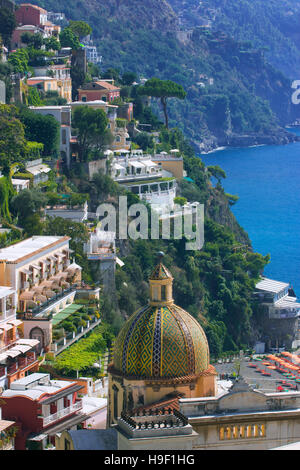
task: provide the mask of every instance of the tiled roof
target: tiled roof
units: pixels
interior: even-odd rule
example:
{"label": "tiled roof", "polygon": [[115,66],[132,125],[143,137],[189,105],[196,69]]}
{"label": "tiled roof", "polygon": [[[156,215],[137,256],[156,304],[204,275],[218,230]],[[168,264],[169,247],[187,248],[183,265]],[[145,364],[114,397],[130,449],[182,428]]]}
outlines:
{"label": "tiled roof", "polygon": [[209,363],[209,350],[207,341],[204,331],[196,320],[182,309],[173,304],[172,306],[156,307],[147,306],[132,315],[123,327],[115,342],[113,368],[125,376],[142,378],[151,380],[156,379],[170,380],[196,377],[208,369]]}
{"label": "tiled roof", "polygon": [[149,279],[152,280],[158,280],[173,279],[172,275],[171,274],[167,268],[161,263],[159,263],[155,268],[151,275]]}
{"label": "tiled roof", "polygon": [[180,397],[176,396],[177,397],[172,397],[168,399],[165,399],[161,401],[154,403],[150,405],[138,407],[133,410],[132,413],[135,414],[143,413],[153,409],[157,410],[168,409],[180,411],[179,400]]}

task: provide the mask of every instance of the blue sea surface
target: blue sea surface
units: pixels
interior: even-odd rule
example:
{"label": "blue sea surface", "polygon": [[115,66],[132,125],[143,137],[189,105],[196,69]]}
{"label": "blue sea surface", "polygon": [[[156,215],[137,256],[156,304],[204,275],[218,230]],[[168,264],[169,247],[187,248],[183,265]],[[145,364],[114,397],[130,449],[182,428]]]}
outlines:
{"label": "blue sea surface", "polygon": [[[265,255],[269,253],[271,257],[271,262],[265,269],[264,275],[273,279],[289,283],[294,287],[297,297],[300,297],[300,142],[281,146],[261,146],[249,148],[231,148],[200,156],[206,165],[218,165],[226,171],[227,178],[222,183],[226,192],[231,194],[238,195],[240,200],[231,208],[239,223],[247,232],[251,240],[254,251]],[[299,130],[295,132],[300,134]]]}

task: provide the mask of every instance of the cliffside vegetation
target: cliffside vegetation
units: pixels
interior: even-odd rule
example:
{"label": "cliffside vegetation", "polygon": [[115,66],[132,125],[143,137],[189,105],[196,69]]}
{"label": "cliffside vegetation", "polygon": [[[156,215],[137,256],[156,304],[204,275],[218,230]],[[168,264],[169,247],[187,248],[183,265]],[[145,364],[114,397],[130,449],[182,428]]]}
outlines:
{"label": "cliffside vegetation", "polygon": [[[297,116],[298,109],[291,104],[291,83],[284,75],[273,68],[264,57],[264,44],[252,44],[244,39],[246,34],[234,39],[224,33],[224,28],[215,31],[198,28],[185,40],[180,37],[179,18],[167,3],[156,0],[147,0],[142,2],[114,1],[108,3],[101,0],[71,1],[64,5],[56,0],[39,0],[38,4],[52,11],[64,11],[69,19],[74,20],[86,19],[93,29],[93,39],[103,57],[102,70],[104,77],[106,69],[115,68],[122,74],[129,71],[135,72],[140,77],[173,80],[186,89],[187,95],[185,101],[170,100],[169,109],[170,127],[178,126],[200,149],[208,150],[220,145],[247,145],[263,143],[283,143],[292,138],[277,126],[293,122]],[[157,107],[161,114],[163,119],[162,109]]]}

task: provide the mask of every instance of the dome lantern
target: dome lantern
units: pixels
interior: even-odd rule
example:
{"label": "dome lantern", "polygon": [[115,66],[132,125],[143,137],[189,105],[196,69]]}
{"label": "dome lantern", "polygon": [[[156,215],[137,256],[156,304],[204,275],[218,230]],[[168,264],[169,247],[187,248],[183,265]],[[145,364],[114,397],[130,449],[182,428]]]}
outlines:
{"label": "dome lantern", "polygon": [[171,274],[167,268],[162,264],[163,252],[158,253],[159,258],[159,262],[153,271],[149,279],[150,289],[150,306],[165,306],[173,304],[173,278]]}

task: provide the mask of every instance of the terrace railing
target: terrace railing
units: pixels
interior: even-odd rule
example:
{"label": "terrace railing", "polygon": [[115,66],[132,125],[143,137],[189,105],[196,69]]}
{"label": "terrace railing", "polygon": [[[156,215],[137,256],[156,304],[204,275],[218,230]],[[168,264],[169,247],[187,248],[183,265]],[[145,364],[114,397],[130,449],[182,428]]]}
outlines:
{"label": "terrace railing", "polygon": [[59,300],[63,298],[70,293],[75,292],[79,285],[75,284],[66,289],[63,289],[61,293],[58,293],[53,297],[47,301],[34,308],[30,310],[30,315],[26,314],[24,318],[29,318],[31,315],[34,316],[40,313],[48,307],[49,307]]}

